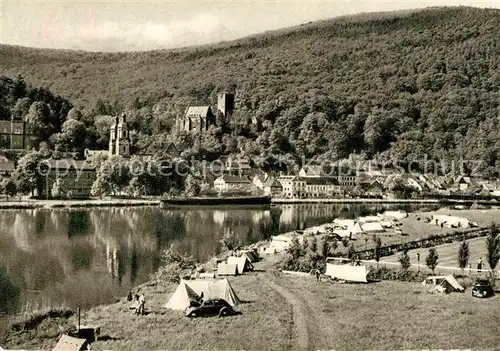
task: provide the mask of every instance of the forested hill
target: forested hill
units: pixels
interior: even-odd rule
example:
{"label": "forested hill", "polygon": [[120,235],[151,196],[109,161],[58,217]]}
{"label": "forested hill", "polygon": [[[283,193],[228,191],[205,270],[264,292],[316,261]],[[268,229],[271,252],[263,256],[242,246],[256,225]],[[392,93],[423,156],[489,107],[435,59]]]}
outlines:
{"label": "forested hill", "polygon": [[0,46],[0,73],[13,77],[19,74],[35,86],[44,86],[68,99],[88,116],[111,113],[122,108],[135,110],[131,115],[139,146],[146,146],[146,135],[167,133],[175,118],[189,104],[215,104],[217,91],[236,88],[238,109],[234,120],[243,121],[256,117],[263,126],[257,133],[255,127],[233,126],[225,133],[213,132],[215,140],[201,141],[194,153],[213,147],[217,153],[235,153],[241,150],[249,156],[279,154],[295,159],[301,156],[339,158],[362,152],[368,156],[404,160],[427,157],[441,160],[450,158],[483,159],[485,167],[493,173],[500,157],[499,107],[500,95],[500,10],[459,7],[455,8],[434,8],[407,13],[372,15],[313,23],[291,29],[268,33],[217,45],[166,51],[115,53],[98,53],[35,49],[7,46]]}

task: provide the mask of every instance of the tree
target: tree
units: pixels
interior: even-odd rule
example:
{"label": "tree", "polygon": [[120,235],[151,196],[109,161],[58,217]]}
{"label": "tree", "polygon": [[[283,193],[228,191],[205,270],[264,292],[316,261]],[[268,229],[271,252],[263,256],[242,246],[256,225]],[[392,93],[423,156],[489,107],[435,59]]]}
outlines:
{"label": "tree", "polygon": [[17,192],[17,188],[15,183],[13,179],[9,177],[9,178],[3,178],[0,184],[0,188],[4,194],[10,197],[14,196]]}
{"label": "tree", "polygon": [[487,259],[493,276],[494,275],[496,267],[500,259],[500,238],[498,225],[496,223],[492,223],[489,229],[489,234],[486,239]]}
{"label": "tree", "polygon": [[377,268],[378,268],[381,255],[381,250],[382,242],[380,238],[374,235],[373,240],[375,244],[374,252],[374,256],[377,263]]}
{"label": "tree", "polygon": [[200,194],[201,188],[199,180],[195,178],[192,174],[188,174],[185,179],[184,186],[184,195],[187,196],[196,196]]}
{"label": "tree", "polygon": [[43,161],[43,154],[35,150],[34,149],[19,159],[17,167],[13,175],[13,178],[16,184],[17,188],[20,192],[31,192],[33,197],[36,189],[40,197],[43,187],[44,181],[47,171],[47,166]]}
{"label": "tree", "polygon": [[348,259],[350,259],[353,264],[356,257],[357,254],[353,244],[351,244],[348,249],[347,255]]}
{"label": "tree", "polygon": [[431,270],[434,276],[435,272],[435,269],[438,264],[439,258],[439,256],[436,249],[433,247],[429,249],[429,252],[426,258],[426,264]]}
{"label": "tree", "polygon": [[469,246],[468,242],[464,240],[459,246],[458,255],[457,260],[458,258],[458,264],[459,266],[462,270],[463,271],[466,266],[467,266],[469,258]]}
{"label": "tree", "polygon": [[184,255],[180,253],[171,245],[170,249],[165,250],[162,255],[162,263],[160,267],[157,272],[153,276],[153,280],[161,280],[175,283],[179,283],[181,278],[180,276],[183,270],[190,269],[194,269],[196,266],[192,257]]}
{"label": "tree", "polygon": [[33,134],[37,136],[41,140],[45,140],[49,137],[51,128],[52,126],[49,125],[50,115],[50,111],[48,107],[44,102],[40,101],[36,101],[31,104],[26,119],[30,123],[32,130]]}
{"label": "tree", "polygon": [[411,264],[409,255],[407,250],[404,250],[398,259],[399,263],[400,262],[402,270],[405,271],[406,271],[410,268]]}

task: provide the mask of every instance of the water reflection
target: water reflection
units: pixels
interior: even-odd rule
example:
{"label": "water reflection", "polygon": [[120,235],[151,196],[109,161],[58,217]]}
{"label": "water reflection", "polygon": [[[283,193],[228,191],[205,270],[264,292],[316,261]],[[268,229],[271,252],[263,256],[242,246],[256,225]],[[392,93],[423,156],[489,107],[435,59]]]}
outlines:
{"label": "water reflection", "polygon": [[369,213],[375,213],[389,207],[378,206],[321,204],[279,205],[269,208],[202,208],[171,210],[164,210],[157,208],[118,208],[75,210],[42,210],[0,211],[0,267],[6,267],[0,273],[0,290],[2,298],[8,296],[0,306],[0,311],[9,313],[28,303],[32,308],[49,304],[89,307],[93,305],[108,302],[118,295],[124,296],[131,286],[146,281],[160,264],[162,251],[172,245],[200,261],[205,261],[217,251],[220,239],[231,229],[244,245],[267,238],[278,233],[303,228],[332,220],[339,216],[352,218]]}

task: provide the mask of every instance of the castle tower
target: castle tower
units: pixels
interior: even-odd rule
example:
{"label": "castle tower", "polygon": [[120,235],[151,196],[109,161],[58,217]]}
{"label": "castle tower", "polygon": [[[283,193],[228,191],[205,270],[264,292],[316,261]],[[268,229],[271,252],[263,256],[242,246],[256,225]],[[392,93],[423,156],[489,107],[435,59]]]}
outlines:
{"label": "castle tower", "polygon": [[222,113],[225,122],[228,122],[234,110],[235,100],[235,95],[232,93],[228,93],[224,92],[218,94],[218,110]]}
{"label": "castle tower", "polygon": [[128,125],[126,121],[126,116],[124,112],[120,117],[116,116],[114,124],[111,127],[110,133],[109,152],[110,156],[113,155],[119,155],[125,157],[130,157],[130,143]]}

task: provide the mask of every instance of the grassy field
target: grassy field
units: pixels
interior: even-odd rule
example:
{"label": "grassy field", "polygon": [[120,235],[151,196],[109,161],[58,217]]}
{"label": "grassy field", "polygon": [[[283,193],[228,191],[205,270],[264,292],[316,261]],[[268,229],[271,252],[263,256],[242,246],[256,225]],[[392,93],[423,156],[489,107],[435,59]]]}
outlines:
{"label": "grassy field", "polygon": [[[146,308],[151,312],[144,316],[137,316],[128,310],[129,303],[124,301],[109,305],[94,308],[82,315],[82,324],[95,324],[101,326],[101,339],[91,345],[93,350],[106,349],[135,350],[140,349],[273,349],[327,349],[350,350],[373,349],[416,349],[429,348],[456,349],[461,348],[494,349],[500,345],[498,326],[500,322],[500,296],[484,300],[472,298],[469,289],[463,294],[440,295],[428,293],[421,284],[389,281],[369,284],[332,284],[309,278],[285,276],[272,270],[273,263],[279,258],[270,257],[255,266],[259,271],[231,279],[231,284],[241,300],[247,302],[237,307],[243,314],[237,316],[222,318],[187,319],[178,311],[167,310],[162,308],[174,290],[175,285],[160,285],[142,288],[147,299]],[[37,329],[13,336],[5,347],[18,349],[51,348],[57,342],[59,320],[45,320]],[[61,322],[64,325],[75,323],[75,316]]]}
{"label": "grassy field", "polygon": [[497,331],[500,321],[500,308],[499,297],[484,300],[472,298],[470,290],[462,294],[431,294],[420,284],[389,281],[369,284],[340,284],[318,283],[313,279],[294,277],[282,277],[277,280],[280,285],[288,287],[289,291],[299,297],[305,306],[309,318],[308,325],[310,349],[327,349],[350,350],[381,349],[497,349],[500,344],[500,336]]}

